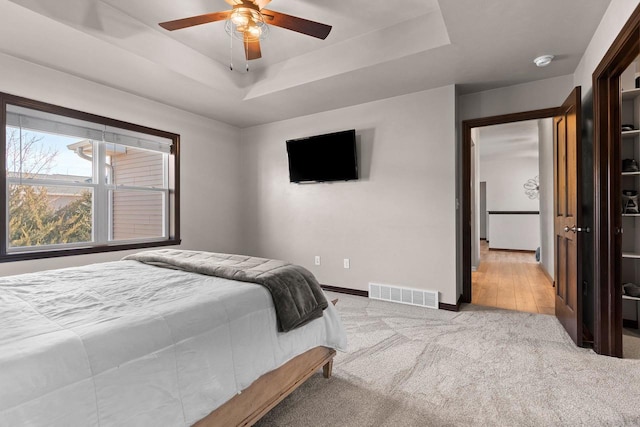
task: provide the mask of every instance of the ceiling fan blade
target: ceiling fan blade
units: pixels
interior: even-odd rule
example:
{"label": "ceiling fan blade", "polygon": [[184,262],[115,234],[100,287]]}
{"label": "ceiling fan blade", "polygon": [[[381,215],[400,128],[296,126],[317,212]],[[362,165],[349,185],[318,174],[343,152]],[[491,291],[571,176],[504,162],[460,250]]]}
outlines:
{"label": "ceiling fan blade", "polygon": [[332,26],[281,13],[264,9],[260,11],[263,15],[267,24],[273,25],[325,40],[332,28]]}
{"label": "ceiling fan blade", "polygon": [[242,0],[223,0],[227,3],[232,6],[243,3],[242,2]]}
{"label": "ceiling fan blade", "polygon": [[261,58],[261,51],[259,39],[251,39],[245,34],[244,40],[245,56],[247,60],[252,60]]}
{"label": "ceiling fan blade", "polygon": [[217,12],[205,14],[177,20],[164,22],[159,24],[162,28],[171,31],[199,25],[228,19],[231,11],[223,11],[221,12]]}

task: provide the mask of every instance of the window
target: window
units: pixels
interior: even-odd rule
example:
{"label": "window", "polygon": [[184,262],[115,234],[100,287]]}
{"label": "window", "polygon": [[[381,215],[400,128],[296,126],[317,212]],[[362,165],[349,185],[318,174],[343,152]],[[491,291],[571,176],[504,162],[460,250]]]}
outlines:
{"label": "window", "polygon": [[6,261],[179,244],[178,150],[179,136],[165,132],[0,93],[2,103],[5,138],[3,161],[5,172],[0,190],[5,204],[0,252],[0,261]]}

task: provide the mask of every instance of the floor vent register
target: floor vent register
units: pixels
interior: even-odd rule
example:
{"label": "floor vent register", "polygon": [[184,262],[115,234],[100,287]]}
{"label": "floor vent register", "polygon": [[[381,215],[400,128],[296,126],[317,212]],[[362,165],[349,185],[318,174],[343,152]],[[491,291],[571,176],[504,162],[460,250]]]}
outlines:
{"label": "floor vent register", "polygon": [[373,299],[386,301],[431,308],[439,309],[438,292],[401,287],[374,283],[369,283],[369,298]]}

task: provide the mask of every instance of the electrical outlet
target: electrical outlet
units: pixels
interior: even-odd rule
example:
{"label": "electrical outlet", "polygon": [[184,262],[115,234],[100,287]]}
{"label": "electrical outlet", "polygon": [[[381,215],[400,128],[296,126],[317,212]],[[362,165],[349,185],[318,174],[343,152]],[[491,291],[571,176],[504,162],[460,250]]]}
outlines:
{"label": "electrical outlet", "polygon": [[315,265],[317,266],[321,265],[321,257],[319,256],[315,256]]}
{"label": "electrical outlet", "polygon": [[350,267],[350,260],[347,258],[346,257],[343,261],[343,264],[345,269],[349,269]]}

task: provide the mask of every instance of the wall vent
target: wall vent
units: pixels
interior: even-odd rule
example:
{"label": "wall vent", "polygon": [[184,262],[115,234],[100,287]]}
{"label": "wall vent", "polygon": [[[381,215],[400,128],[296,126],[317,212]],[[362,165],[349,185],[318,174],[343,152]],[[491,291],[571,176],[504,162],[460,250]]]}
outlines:
{"label": "wall vent", "polygon": [[424,307],[439,309],[438,292],[421,290],[381,284],[373,283],[369,283],[369,298],[374,299]]}

